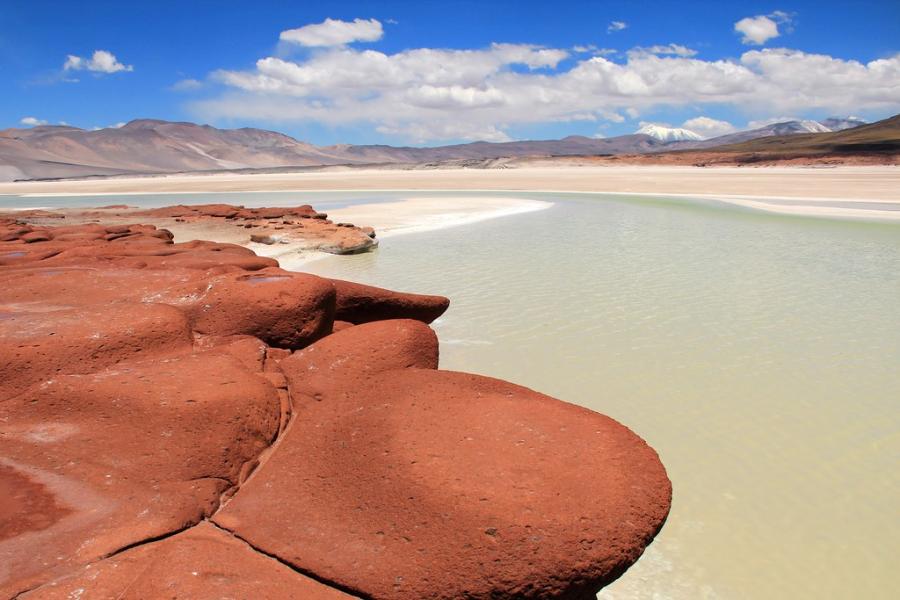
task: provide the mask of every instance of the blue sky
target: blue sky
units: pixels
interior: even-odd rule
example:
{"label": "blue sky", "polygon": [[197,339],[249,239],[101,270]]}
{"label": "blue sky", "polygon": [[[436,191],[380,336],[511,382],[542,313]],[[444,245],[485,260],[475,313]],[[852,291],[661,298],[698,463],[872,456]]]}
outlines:
{"label": "blue sky", "polygon": [[278,130],[317,144],[346,143],[436,144],[477,139],[494,140],[561,137],[569,134],[608,136],[631,133],[647,121],[687,127],[709,136],[780,118],[815,118],[853,114],[872,120],[900,113],[900,2],[562,2],[391,2],[289,3],[257,2],[5,2],[0,13],[0,71],[5,91],[0,96],[0,128],[63,122],[84,128],[103,127],[142,117],[195,121],[225,127],[251,126]]}

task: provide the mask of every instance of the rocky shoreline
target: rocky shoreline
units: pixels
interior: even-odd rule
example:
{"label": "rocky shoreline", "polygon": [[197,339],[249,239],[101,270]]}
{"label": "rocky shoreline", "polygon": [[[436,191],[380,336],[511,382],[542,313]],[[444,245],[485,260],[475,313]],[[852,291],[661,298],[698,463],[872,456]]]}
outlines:
{"label": "rocky shoreline", "polygon": [[332,222],[309,207],[262,209],[207,205],[142,211],[110,206],[74,225],[59,213],[28,213],[0,219],[0,577],[0,597],[43,598],[297,598],[589,598],[634,563],[664,524],[671,502],[671,486],[656,453],[634,433],[612,419],[500,380],[438,369],[438,339],[428,324],[448,309],[448,298],[404,293],[287,271],[239,244],[196,240],[177,244],[164,224],[217,226],[246,235],[285,235],[348,250],[374,232]]}

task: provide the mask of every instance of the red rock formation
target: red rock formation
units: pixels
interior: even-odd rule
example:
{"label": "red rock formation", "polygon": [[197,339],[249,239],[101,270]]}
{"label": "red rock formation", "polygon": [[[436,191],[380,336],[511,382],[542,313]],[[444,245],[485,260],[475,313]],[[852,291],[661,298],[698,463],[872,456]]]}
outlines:
{"label": "red rock formation", "polygon": [[[39,527],[0,542],[0,562],[7,570],[0,585],[0,597],[25,589],[52,576],[99,559],[141,541],[184,529],[215,512],[221,493],[238,483],[241,468],[270,444],[279,428],[279,406],[276,391],[235,359],[212,351],[139,361],[127,361],[89,375],[59,375],[0,402],[0,421],[3,432],[3,466],[41,486],[26,497],[22,509],[29,512],[51,498],[66,511],[54,510]],[[20,517],[12,515],[9,522],[16,523]]]}
{"label": "red rock formation", "polygon": [[[439,598],[586,598],[634,562],[662,525],[668,510],[670,488],[660,461],[639,437],[608,418],[513,385],[482,377],[437,371],[438,340],[427,324],[447,310],[447,298],[404,293],[285,271],[238,245],[207,242],[174,243],[170,232],[148,225],[96,223],[59,227],[0,219],[0,572],[0,597],[62,598],[71,596],[134,598],[178,597]],[[210,205],[164,209],[165,218],[238,220],[294,217],[327,224],[313,209],[257,209]]]}
{"label": "red rock formation", "polygon": [[[205,205],[182,205],[129,213],[130,217],[159,219],[170,218],[180,222],[200,222],[210,219],[223,220],[248,230],[248,241],[269,245],[302,241],[307,248],[335,254],[351,254],[365,251],[377,246],[373,230],[344,223],[335,224],[327,219],[327,214],[317,212],[309,205],[293,207],[271,207],[249,208],[224,204],[209,204]],[[98,213],[101,218],[109,214]]]}
{"label": "red rock formation", "polygon": [[352,282],[332,280],[337,294],[336,319],[356,324],[387,319],[411,318],[430,323],[446,311],[449,305],[449,300],[443,296],[424,295],[398,292]]}
{"label": "red rock formation", "polygon": [[438,365],[438,338],[427,325],[415,320],[388,320],[356,326],[334,334],[307,348],[281,361],[280,365],[295,399],[302,397],[320,400],[327,394],[365,384],[367,377],[382,371],[404,368],[436,369]]}

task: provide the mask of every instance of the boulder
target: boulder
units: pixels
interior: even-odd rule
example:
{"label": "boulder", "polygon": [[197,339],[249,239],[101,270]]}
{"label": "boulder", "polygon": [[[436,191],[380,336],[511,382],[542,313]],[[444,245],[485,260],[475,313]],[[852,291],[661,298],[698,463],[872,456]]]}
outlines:
{"label": "boulder", "polygon": [[288,348],[301,348],[331,332],[334,309],[334,289],[329,280],[310,275],[269,268],[250,273],[239,269],[218,274],[185,268],[149,269],[103,267],[28,268],[0,273],[0,303],[12,304],[31,303],[36,298],[65,298],[68,303],[76,306],[105,304],[120,301],[168,304],[182,311],[187,317],[192,329],[199,334],[220,336],[251,335],[271,345]]}
{"label": "boulder", "polygon": [[347,281],[331,279],[337,294],[335,318],[356,324],[387,319],[414,319],[429,323],[435,320],[446,311],[449,305],[449,299],[439,296],[404,293]]}
{"label": "boulder", "polygon": [[27,243],[43,242],[48,241],[52,239],[48,233],[44,231],[34,231],[22,235],[20,238],[23,241]]}
{"label": "boulder", "polygon": [[329,281],[316,276],[268,268],[253,273],[233,272],[209,278],[199,286],[193,282],[182,288],[172,288],[163,294],[161,301],[176,304],[182,297],[188,300],[178,306],[186,312],[194,331],[203,334],[228,335],[242,334],[255,336],[272,346],[294,349],[301,348],[326,335],[331,331],[334,312],[335,292]]}
{"label": "boulder", "polygon": [[295,400],[301,396],[317,400],[363,385],[366,378],[382,371],[408,368],[437,369],[439,352],[437,337],[431,328],[419,321],[406,319],[374,322],[356,326],[331,335],[280,361],[281,370],[287,378],[288,386]]}
{"label": "boulder", "polygon": [[306,405],[302,418],[296,417],[269,458],[214,519],[216,523],[290,565],[366,597],[400,599],[513,598],[589,598],[631,566],[660,529],[670,508],[671,487],[656,453],[636,434],[607,417],[502,381],[462,373],[411,369],[374,374],[348,394]]}
{"label": "boulder", "polygon": [[188,321],[185,315],[174,307],[161,304],[115,302],[102,307],[68,308],[39,303],[0,305],[0,403],[36,383],[65,373],[89,373],[128,359],[190,349],[193,342]]}

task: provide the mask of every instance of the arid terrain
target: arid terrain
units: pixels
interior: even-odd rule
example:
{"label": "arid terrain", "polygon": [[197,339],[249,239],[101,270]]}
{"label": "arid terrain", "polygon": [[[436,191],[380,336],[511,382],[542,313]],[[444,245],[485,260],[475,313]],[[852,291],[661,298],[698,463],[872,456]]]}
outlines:
{"label": "arid terrain", "polygon": [[606,138],[571,136],[558,140],[521,141],[496,143],[484,142],[432,147],[397,147],[382,145],[350,145],[316,146],[273,131],[246,129],[222,130],[210,126],[145,119],[135,120],[121,127],[89,131],[66,126],[44,126],[0,131],[0,181],[94,177],[110,177],[161,173],[307,171],[337,166],[372,169],[511,168],[543,159],[566,163],[717,165],[788,165],[897,164],[900,156],[900,115],[872,124],[851,123],[851,128],[830,132],[822,125],[823,133],[802,133],[802,128],[781,127],[799,124],[790,122],[700,141],[663,141],[643,133]]}

